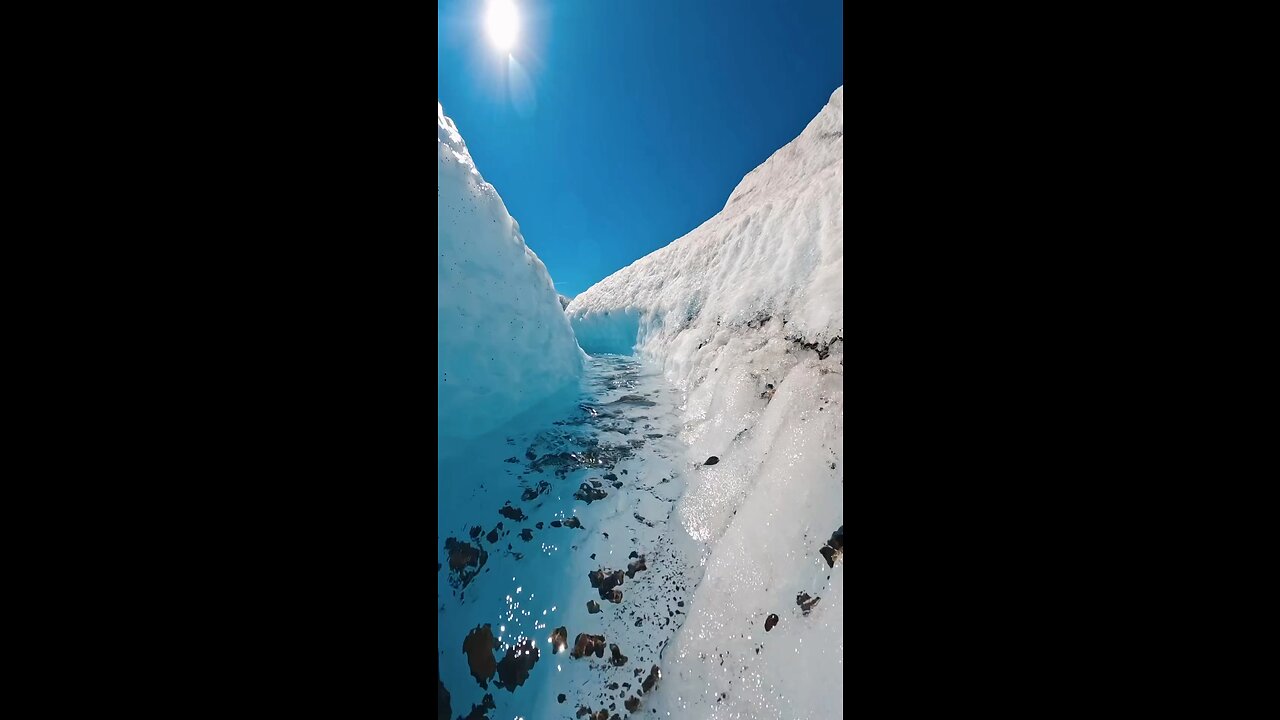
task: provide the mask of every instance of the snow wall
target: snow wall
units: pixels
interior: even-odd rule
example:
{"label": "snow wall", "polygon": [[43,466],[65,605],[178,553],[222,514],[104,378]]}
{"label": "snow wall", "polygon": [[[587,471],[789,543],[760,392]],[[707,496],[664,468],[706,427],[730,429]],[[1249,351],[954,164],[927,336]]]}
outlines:
{"label": "snow wall", "polygon": [[[662,657],[663,687],[656,697],[658,716],[713,718],[842,718],[844,556],[830,568],[818,551],[843,523],[843,88],[839,88],[799,136],[742,179],[722,211],[685,236],[617,272],[576,297],[566,309],[581,347],[589,352],[634,352],[662,364],[668,379],[685,392],[681,436],[688,446],[689,487],[677,507],[682,527],[705,553],[705,571],[685,623]],[[765,620],[776,613],[778,624],[766,632]],[[808,611],[798,603],[805,593]],[[702,464],[711,455],[718,464]]]}
{"label": "snow wall", "polygon": [[438,420],[440,452],[450,451],[446,441],[482,435],[524,414],[543,409],[549,412],[561,401],[573,403],[584,360],[545,265],[525,243],[515,220],[510,216],[496,190],[479,173],[456,126],[438,102]]}

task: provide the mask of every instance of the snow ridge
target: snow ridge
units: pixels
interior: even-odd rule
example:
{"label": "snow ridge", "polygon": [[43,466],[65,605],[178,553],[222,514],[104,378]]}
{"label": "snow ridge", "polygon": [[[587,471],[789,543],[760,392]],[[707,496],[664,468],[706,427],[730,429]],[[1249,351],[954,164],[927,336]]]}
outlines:
{"label": "snow ridge", "polygon": [[[634,352],[661,364],[668,379],[685,393],[680,438],[687,446],[688,488],[676,507],[682,528],[706,555],[705,572],[695,594],[688,619],[662,657],[664,687],[655,709],[686,717],[830,718],[843,716],[843,557],[830,567],[818,551],[843,522],[843,90],[841,86],[800,135],[743,178],[719,213],[686,235],[610,276],[573,299],[566,309],[581,347],[589,352]],[[796,599],[801,593],[821,599],[803,608]],[[775,613],[781,620],[766,634],[765,619]]]}
{"label": "snow ridge", "polygon": [[[532,409],[554,406],[553,399],[574,400],[584,360],[545,266],[525,241],[494,187],[482,178],[458,129],[438,101],[438,392],[438,439],[477,437]],[[441,444],[441,453],[456,445]]]}

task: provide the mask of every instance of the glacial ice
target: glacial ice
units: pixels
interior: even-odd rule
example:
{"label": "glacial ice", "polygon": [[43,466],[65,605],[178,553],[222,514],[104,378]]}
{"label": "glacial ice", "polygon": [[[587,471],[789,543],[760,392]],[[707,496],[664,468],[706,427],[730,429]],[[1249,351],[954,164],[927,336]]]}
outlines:
{"label": "glacial ice", "polygon": [[[438,413],[439,441],[482,435],[522,414],[572,403],[582,371],[583,358],[545,265],[525,243],[515,220],[510,216],[494,187],[483,180],[457,128],[438,102]],[[440,442],[442,449],[450,449],[449,442]]]}
{"label": "glacial ice", "polygon": [[[580,345],[588,352],[632,352],[664,369],[666,379],[686,395],[680,416],[689,486],[676,505],[683,531],[704,548],[705,562],[689,616],[662,655],[664,688],[655,701],[659,716],[711,718],[829,718],[842,716],[844,555],[829,568],[819,549],[843,523],[843,90],[841,86],[799,136],[742,179],[722,211],[685,236],[617,272],[575,297],[566,309]],[[821,598],[806,615],[797,600],[802,593]],[[778,614],[779,622],[766,633],[765,620]],[[720,458],[715,465],[702,464],[712,454]]]}
{"label": "glacial ice", "polygon": [[[438,600],[440,684],[452,697],[452,717],[486,706],[494,717],[575,718],[580,707],[658,718],[842,718],[844,552],[829,567],[821,551],[843,518],[843,91],[842,87],[799,136],[742,179],[722,211],[682,238],[605,279],[563,306],[542,264],[524,242],[493,188],[481,179],[454,124],[439,109],[441,444],[438,472]],[[601,637],[609,649],[573,658],[578,636]],[[488,625],[494,643],[481,643]]]}

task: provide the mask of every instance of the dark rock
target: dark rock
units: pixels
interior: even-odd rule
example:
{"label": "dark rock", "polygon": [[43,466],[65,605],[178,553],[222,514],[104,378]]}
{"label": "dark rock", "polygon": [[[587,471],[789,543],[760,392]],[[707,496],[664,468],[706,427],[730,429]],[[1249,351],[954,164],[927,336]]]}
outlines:
{"label": "dark rock", "polygon": [[642,685],[642,689],[646,693],[650,692],[661,676],[660,668],[656,665],[653,665],[649,674],[644,681]]}
{"label": "dark rock", "polygon": [[581,524],[578,518],[576,517],[571,517],[564,521],[564,526],[572,528],[582,528]]}
{"label": "dark rock", "polygon": [[472,527],[470,531],[470,538],[474,539],[480,536],[483,532],[482,527],[478,525]]}
{"label": "dark rock", "polygon": [[629,712],[634,713],[639,708],[640,702],[639,698],[634,695],[625,701],[624,705]]}
{"label": "dark rock", "polygon": [[585,501],[589,504],[596,500],[602,499],[607,496],[607,492],[594,487],[587,483],[582,483],[578,491],[574,495],[575,498]]}
{"label": "dark rock", "polygon": [[499,513],[505,517],[517,521],[523,521],[526,517],[522,509],[512,507],[508,504],[499,510]]}
{"label": "dark rock", "polygon": [[765,628],[766,632],[771,631],[772,628],[777,625],[779,619],[776,614],[770,614],[767,618],[765,622]]}
{"label": "dark rock", "polygon": [[629,553],[628,557],[629,559],[636,558],[638,557],[638,553],[634,550]]}
{"label": "dark rock", "polygon": [[511,457],[506,459],[505,458],[504,462],[509,463],[517,463],[520,461],[514,456]]}
{"label": "dark rock", "polygon": [[705,461],[704,465],[714,465],[719,462],[719,458],[716,456],[711,456]]}
{"label": "dark rock", "polygon": [[843,525],[838,530],[834,532],[824,547],[820,548],[820,553],[828,563],[829,567],[833,567],[835,561],[842,553],[844,546],[844,538]]}
{"label": "dark rock", "polygon": [[615,489],[619,489],[623,487],[623,483],[620,481],[612,483],[614,488],[615,486]]}
{"label": "dark rock", "polygon": [[612,473],[606,473],[603,478],[608,481],[615,481],[618,479],[616,474]]}
{"label": "dark rock", "polygon": [[596,488],[598,488],[602,487],[603,483],[601,481],[597,480],[591,480],[591,485]]}
{"label": "dark rock", "polygon": [[527,501],[535,499],[540,495],[547,494],[550,490],[550,483],[546,481],[539,481],[536,487],[531,487],[527,488],[523,491],[521,496],[522,500]]}
{"label": "dark rock", "polygon": [[550,527],[557,528],[561,527],[562,523],[559,521],[553,521],[550,523]]}
{"label": "dark rock", "polygon": [[622,594],[620,590],[615,590],[616,586],[623,584],[626,574],[622,571],[615,571],[604,569],[589,572],[589,579],[593,588],[598,588],[600,597],[615,603],[621,602]]}
{"label": "dark rock", "polygon": [[451,701],[449,693],[438,676],[439,687],[438,690],[438,710],[437,717],[447,718],[451,717]]}
{"label": "dark rock", "polygon": [[566,648],[567,644],[567,627],[561,626],[555,629],[552,634],[550,639],[552,646],[553,654],[557,654]]}
{"label": "dark rock", "polygon": [[463,717],[459,720],[489,720],[486,710],[491,710],[496,708],[491,694],[485,694],[480,705],[473,705],[469,714]]}
{"label": "dark rock", "polygon": [[633,578],[636,573],[647,569],[644,556],[640,556],[639,559],[628,564],[628,568],[626,572],[627,577]]}
{"label": "dark rock", "polygon": [[557,697],[558,703],[564,704],[562,703],[564,703],[566,699],[566,695],[562,693],[560,693]]}
{"label": "dark rock", "polygon": [[601,612],[601,608],[598,602],[594,600],[588,600],[587,607],[589,614],[595,614]]}
{"label": "dark rock", "polygon": [[514,693],[515,688],[523,684],[528,677],[530,671],[539,658],[540,653],[529,637],[508,647],[505,657],[497,666],[497,673],[499,678],[496,684]]}
{"label": "dark rock", "polygon": [[598,658],[602,658],[605,650],[605,637],[601,635],[593,635],[585,633],[579,633],[576,638],[574,647],[570,654],[575,659],[588,655],[595,654]]}
{"label": "dark rock", "polygon": [[535,524],[536,529],[543,529],[544,525],[544,523],[543,522],[539,522]]}
{"label": "dark rock", "polygon": [[627,656],[621,654],[619,646],[616,644],[610,644],[611,657],[610,662],[615,667],[624,665],[628,660]]}
{"label": "dark rock", "polygon": [[526,528],[521,531],[520,536],[523,540],[527,542],[532,540],[533,536],[532,530]]}
{"label": "dark rock", "polygon": [[496,543],[498,539],[499,535],[496,528],[486,535],[487,540],[491,543]]}
{"label": "dark rock", "polygon": [[499,646],[493,635],[489,624],[485,624],[470,631],[464,641],[462,650],[467,655],[470,672],[482,688],[487,689],[487,683],[495,673],[496,662],[492,651]]}
{"label": "dark rock", "polygon": [[801,607],[803,615],[807,616],[815,605],[819,602],[820,597],[815,597],[811,598],[807,593],[802,592],[798,594],[796,602]]}
{"label": "dark rock", "polygon": [[474,545],[451,538],[447,538],[444,549],[448,552],[451,572],[450,583],[456,587],[464,589],[479,573],[487,560],[487,552],[478,545]]}

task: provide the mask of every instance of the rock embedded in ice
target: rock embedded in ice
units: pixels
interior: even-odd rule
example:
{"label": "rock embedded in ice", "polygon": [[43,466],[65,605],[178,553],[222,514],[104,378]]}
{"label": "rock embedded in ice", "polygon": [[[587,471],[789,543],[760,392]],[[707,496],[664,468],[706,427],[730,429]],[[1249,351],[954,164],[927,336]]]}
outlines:
{"label": "rock embedded in ice", "polygon": [[714,465],[719,462],[719,458],[716,456],[709,456],[703,465]]}
{"label": "rock embedded in ice", "polygon": [[770,614],[767,618],[764,625],[766,632],[769,632],[775,626],[776,626],[779,620],[778,616],[775,614]]}
{"label": "rock embedded in ice", "polygon": [[509,646],[502,661],[497,664],[497,673],[499,678],[496,683],[498,687],[505,688],[514,693],[516,687],[522,685],[529,676],[530,671],[539,659],[540,652],[529,637]]}
{"label": "rock embedded in ice", "polygon": [[593,487],[589,484],[584,482],[580,486],[579,490],[573,496],[590,504],[593,501],[602,499],[607,496],[607,492],[597,488]]}
{"label": "rock embedded in ice", "polygon": [[448,553],[451,572],[450,582],[456,587],[464,589],[479,573],[487,561],[488,554],[482,547],[463,542],[451,537],[446,540],[445,549]]}
{"label": "rock embedded in ice", "polygon": [[497,512],[505,517],[517,521],[522,521],[527,518],[524,514],[522,509],[513,507],[508,502]]}
{"label": "rock embedded in ice", "polygon": [[495,703],[491,694],[485,694],[480,705],[473,705],[471,711],[464,717],[459,720],[490,720],[486,711],[496,709]]}
{"label": "rock embedded in ice", "polygon": [[487,684],[496,671],[496,662],[493,652],[498,646],[497,640],[492,634],[490,624],[485,624],[470,631],[464,641],[462,650],[467,656],[468,663],[471,674],[482,688],[487,688]]}
{"label": "rock embedded in ice", "polygon": [[627,577],[634,578],[636,573],[647,569],[644,556],[640,556],[639,559],[628,564],[628,568],[626,572]]}
{"label": "rock embedded in ice", "polygon": [[575,659],[594,654],[599,658],[603,657],[606,643],[604,635],[595,635],[584,633],[579,633],[575,639],[574,647],[570,654]]}
{"label": "rock embedded in ice", "polygon": [[587,603],[587,607],[589,614],[595,614],[601,612],[601,608],[598,602],[594,600],[589,600]]}
{"label": "rock embedded in ice", "polygon": [[642,689],[644,693],[650,692],[661,677],[661,671],[657,665],[653,665],[648,676],[647,676],[642,685]]}
{"label": "rock embedded in ice", "polygon": [[561,626],[554,630],[550,639],[553,650],[553,654],[557,654],[567,647],[567,627]]}
{"label": "rock embedded in ice", "polygon": [[826,561],[829,567],[834,567],[835,560],[839,557],[843,550],[844,546],[844,534],[843,525],[835,531],[825,545],[819,551]]}
{"label": "rock embedded in ice", "polygon": [[621,654],[619,646],[616,644],[610,644],[611,657],[610,660],[611,664],[616,667],[624,665],[628,660],[627,656]]}

